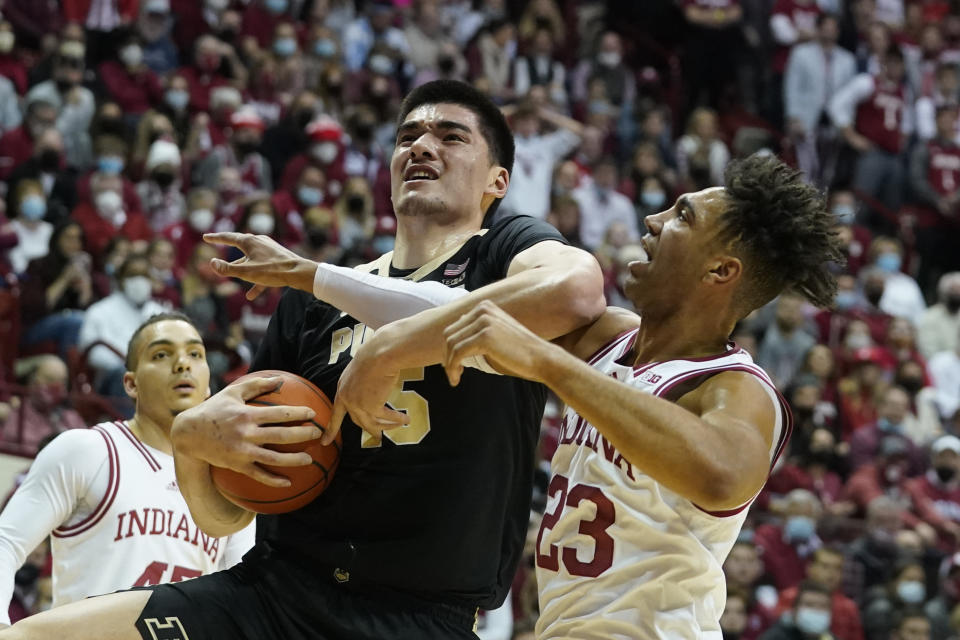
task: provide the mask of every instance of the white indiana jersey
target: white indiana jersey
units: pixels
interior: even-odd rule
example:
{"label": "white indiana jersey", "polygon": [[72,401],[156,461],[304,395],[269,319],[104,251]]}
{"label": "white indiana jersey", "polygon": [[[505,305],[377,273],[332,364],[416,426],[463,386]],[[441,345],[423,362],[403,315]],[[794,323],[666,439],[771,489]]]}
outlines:
{"label": "white indiana jersey", "polygon": [[13,585],[12,576],[27,554],[51,533],[53,603],[55,607],[91,596],[139,586],[178,581],[210,573],[234,565],[254,542],[254,525],[228,537],[216,538],[204,534],[193,521],[176,481],[173,457],[141,442],[124,422],[115,422],[64,432],[39,453],[25,479],[0,516],[0,594],[6,598],[0,605],[5,610]]}
{"label": "white indiana jersey", "polygon": [[[537,626],[537,638],[618,639],[722,639],[719,623],[726,596],[722,564],[738,536],[751,501],[731,511],[711,513],[667,489],[628,462],[596,429],[568,407],[562,419],[559,446],[551,462],[552,476],[548,491],[548,501],[537,543],[537,574],[541,611]],[[634,330],[618,336],[589,361],[593,367],[645,392],[673,401],[702,384],[707,377],[725,371],[743,371],[758,377],[776,409],[776,426],[770,451],[771,466],[782,450],[791,430],[790,410],[764,371],[742,350],[731,344],[725,354],[714,357],[653,363],[636,368],[618,361],[630,351],[638,331]]]}

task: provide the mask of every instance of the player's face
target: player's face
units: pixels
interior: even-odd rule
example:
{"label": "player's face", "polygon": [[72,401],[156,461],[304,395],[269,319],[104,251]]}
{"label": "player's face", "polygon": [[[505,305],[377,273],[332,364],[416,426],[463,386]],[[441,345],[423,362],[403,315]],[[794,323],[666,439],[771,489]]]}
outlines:
{"label": "player's face", "polygon": [[197,405],[209,395],[210,373],[202,340],[194,327],[180,320],[165,320],[150,325],[143,330],[137,344],[138,351],[135,370],[125,374],[124,381],[127,392],[136,402],[138,414],[144,414],[160,421],[167,421],[181,412]]}
{"label": "player's face", "polygon": [[625,284],[625,292],[638,310],[650,312],[658,308],[673,308],[679,295],[687,296],[696,291],[699,286],[711,280],[711,271],[717,267],[721,258],[728,258],[720,239],[721,218],[728,204],[724,189],[717,187],[681,196],[671,208],[644,219],[649,232],[640,240],[647,254],[647,258],[627,264],[628,274]]}
{"label": "player's face", "polygon": [[391,161],[391,198],[398,216],[409,215],[442,215],[452,217],[477,216],[482,220],[482,213],[491,200],[505,195],[509,178],[505,168],[491,165],[488,144],[481,133],[476,113],[462,106],[443,103],[423,105],[411,111],[398,129],[396,146]]}

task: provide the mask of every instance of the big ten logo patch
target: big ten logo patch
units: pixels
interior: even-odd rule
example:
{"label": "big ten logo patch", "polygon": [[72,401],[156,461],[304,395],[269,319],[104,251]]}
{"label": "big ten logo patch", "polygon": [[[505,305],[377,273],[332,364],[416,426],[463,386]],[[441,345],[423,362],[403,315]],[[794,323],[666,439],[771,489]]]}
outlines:
{"label": "big ten logo patch", "polygon": [[159,618],[147,618],[143,620],[144,625],[152,640],[189,640],[189,637],[178,617],[165,617],[162,623]]}
{"label": "big ten logo patch", "polygon": [[639,379],[642,382],[649,384],[657,384],[662,378],[662,376],[649,371],[642,374]]}

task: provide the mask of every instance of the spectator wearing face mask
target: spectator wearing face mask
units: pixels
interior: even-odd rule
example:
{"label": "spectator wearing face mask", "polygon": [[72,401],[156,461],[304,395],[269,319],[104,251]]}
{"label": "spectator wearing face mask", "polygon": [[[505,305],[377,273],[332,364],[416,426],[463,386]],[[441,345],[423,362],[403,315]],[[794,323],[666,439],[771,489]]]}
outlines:
{"label": "spectator wearing face mask", "polygon": [[118,60],[109,59],[102,63],[98,69],[99,75],[110,97],[119,104],[126,117],[141,115],[162,99],[163,89],[157,76],[143,61],[143,47],[139,37],[134,31],[128,31],[119,38],[117,52]]}
{"label": "spectator wearing face mask", "polygon": [[923,356],[929,359],[936,353],[955,350],[960,340],[960,270],[941,275],[937,287],[937,302],[923,313],[918,324],[917,335],[918,348]]}
{"label": "spectator wearing face mask", "polygon": [[25,117],[21,125],[3,134],[0,138],[0,180],[6,180],[15,168],[26,161],[33,155],[36,142],[46,129],[54,127],[56,123],[57,113],[56,109],[52,103],[40,98],[26,104],[25,111]]}
{"label": "spectator wearing face mask", "polygon": [[936,402],[936,392],[924,366],[914,360],[907,360],[898,365],[894,379],[894,384],[902,388],[908,393],[910,398],[911,410],[904,422],[905,433],[919,446],[928,446],[945,432]]}
{"label": "spectator wearing face mask", "polygon": [[48,128],[38,137],[32,156],[14,169],[8,179],[7,211],[15,211],[13,196],[20,181],[26,179],[37,181],[42,186],[47,202],[46,220],[55,223],[67,218],[76,201],[76,182],[75,173],[66,169],[64,162],[62,135],[54,128]]}
{"label": "spectator wearing face mask", "polygon": [[[123,203],[124,209],[128,211],[141,211],[141,205],[135,185],[126,174],[128,146],[123,138],[113,133],[101,133],[94,139],[94,148],[96,161],[91,171],[79,177],[77,181],[77,203],[90,202],[93,198],[92,182],[104,179],[115,180],[120,184],[119,190]],[[122,126],[119,113],[119,108],[114,105],[118,112],[117,117],[102,118],[103,122],[110,120],[110,131],[116,123]]]}
{"label": "spectator wearing face mask", "polygon": [[164,140],[158,140],[151,145],[145,164],[146,178],[137,185],[137,192],[143,207],[143,211],[153,231],[158,232],[181,220],[184,214],[185,202],[181,192],[181,159],[179,149],[174,143]]}
{"label": "spectator wearing face mask", "polygon": [[775,622],[773,607],[776,603],[777,591],[773,586],[762,582],[764,567],[759,555],[759,551],[754,543],[746,540],[738,540],[733,546],[723,564],[723,570],[729,592],[738,592],[747,595],[745,615],[746,619],[740,640],[754,640]]}
{"label": "spectator wearing face mask", "polygon": [[264,128],[263,119],[251,109],[244,108],[237,111],[229,118],[232,129],[228,137],[229,143],[214,147],[208,155],[196,165],[193,174],[193,184],[214,188],[221,167],[235,167],[240,173],[242,190],[246,193],[272,190],[271,172],[269,163],[259,150]]}
{"label": "spectator wearing face mask", "polygon": [[588,89],[591,82],[596,79],[601,80],[605,88],[604,92],[613,106],[619,109],[630,109],[635,100],[637,91],[635,75],[623,60],[623,42],[620,35],[612,31],[605,31],[598,39],[594,57],[579,62],[572,75],[572,97],[574,102],[584,104],[588,99]]}
{"label": "spectator wearing face mask", "polygon": [[[922,608],[927,598],[925,582],[926,578],[922,564],[914,560],[904,560],[894,568],[893,577],[884,587],[876,589],[874,593],[868,595],[868,600],[863,609],[864,628],[869,638],[879,638],[884,637],[894,639],[899,636],[895,631],[901,617],[909,610],[918,610]],[[929,634],[929,621],[926,629]]]}
{"label": "spectator wearing face mask", "polygon": [[343,32],[343,57],[347,70],[352,72],[360,70],[366,62],[374,46],[378,43],[389,47],[405,57],[409,52],[409,44],[403,31],[393,25],[396,10],[391,2],[384,0],[373,0],[365,4],[364,13],[351,22]]}
{"label": "spectator wearing face mask", "polygon": [[33,86],[24,98],[27,104],[35,100],[42,100],[52,105],[57,112],[56,127],[63,134],[67,164],[79,170],[85,169],[90,160],[91,143],[89,130],[95,111],[95,100],[92,92],[82,85],[85,66],[84,60],[85,50],[84,45],[73,41],[64,41],[60,45],[54,59],[53,78]]}
{"label": "spectator wearing face mask", "polygon": [[126,207],[122,194],[123,184],[119,176],[108,174],[95,174],[90,181],[92,192],[92,201],[81,202],[71,215],[82,227],[88,240],[88,247],[95,260],[100,261],[104,256],[106,247],[114,236],[123,235],[131,241],[147,243],[152,236],[152,231],[144,215],[138,210],[131,210]]}
{"label": "spectator wearing face mask", "polygon": [[289,191],[295,189],[300,176],[305,166],[314,166],[322,171],[326,179],[326,193],[334,199],[340,196],[348,176],[344,167],[345,153],[343,129],[337,121],[327,116],[322,116],[309,124],[306,129],[308,144],[306,152],[292,157],[284,168],[280,183],[280,188]]}
{"label": "spectator wearing face mask", "polygon": [[757,361],[770,375],[779,388],[784,388],[792,379],[807,351],[815,344],[816,340],[804,330],[803,302],[800,297],[789,295],[781,295],[776,304],[775,322],[768,327],[760,347]]}
{"label": "spectator wearing face mask", "polygon": [[185,219],[174,223],[163,231],[163,236],[173,243],[175,250],[175,263],[182,266],[188,264],[196,246],[202,242],[202,234],[213,231],[217,220],[218,204],[218,199],[215,191],[202,187],[196,187],[188,193],[185,204],[186,214]]}
{"label": "spectator wearing face mask", "polygon": [[18,242],[8,253],[8,258],[15,273],[23,273],[31,260],[46,255],[53,230],[53,225],[43,220],[46,213],[46,199],[41,184],[32,180],[21,180],[17,186],[14,197],[15,208],[12,212],[17,216],[11,221],[11,225],[17,236]]}
{"label": "spectator wearing face mask", "polygon": [[240,32],[241,36],[254,38],[261,49],[269,49],[274,39],[274,35],[278,25],[285,23],[292,18],[289,14],[290,4],[289,0],[253,0],[243,12]]}
{"label": "spectator wearing face mask", "polygon": [[164,92],[163,99],[153,106],[158,112],[164,114],[172,124],[175,131],[174,140],[185,143],[192,124],[189,106],[190,99],[189,84],[184,76],[177,74],[170,74],[164,81]]}
{"label": "spectator wearing face mask", "polygon": [[944,552],[950,552],[960,541],[960,472],[960,439],[952,435],[944,435],[937,439],[931,447],[931,467],[924,475],[909,479],[904,487],[911,500],[911,509],[914,515],[937,531],[938,537],[936,542],[939,549]]}
{"label": "spectator wearing face mask", "polygon": [[[827,589],[831,594],[830,633],[838,640],[863,640],[864,636],[860,613],[855,602],[841,592],[841,588],[845,558],[842,551],[834,548],[820,547],[813,555],[807,569],[808,580]],[[792,610],[798,595],[799,587],[792,587],[781,592],[776,613],[780,616]]]}
{"label": "spectator wearing face mask", "polygon": [[162,237],[157,237],[148,245],[146,254],[150,264],[150,275],[152,282],[152,297],[162,304],[166,304],[175,309],[180,307],[181,299],[179,287],[179,279],[180,275],[177,263],[175,246],[170,240]]}
{"label": "spectator wearing face mask", "polygon": [[80,331],[79,347],[84,350],[100,341],[109,346],[93,346],[88,355],[87,362],[96,373],[96,386],[100,393],[117,398],[125,397],[122,380],[125,369],[124,359],[130,338],[143,321],[156,314],[165,311],[165,307],[152,299],[152,283],[150,277],[150,263],[145,254],[130,254],[116,271],[117,290],[88,308]]}
{"label": "spectator wearing face mask", "polygon": [[898,239],[881,236],[874,239],[868,251],[868,258],[870,265],[876,267],[884,276],[883,293],[877,305],[883,311],[892,316],[903,317],[916,324],[926,309],[926,305],[920,288],[914,279],[901,271],[903,264],[903,247]]}
{"label": "spectator wearing face mask", "polygon": [[[142,181],[146,176],[146,162],[152,146],[156,141],[164,141],[174,143],[178,148],[178,156],[180,156],[180,139],[171,120],[164,113],[151,109],[140,118],[136,128],[133,149],[130,155],[129,167],[127,173],[131,180]],[[184,165],[187,159],[183,158]]]}
{"label": "spectator wearing face mask", "polygon": [[907,454],[909,463],[907,473],[914,475],[922,472],[925,462],[923,452],[906,434],[905,422],[910,410],[910,398],[906,391],[896,386],[891,386],[882,394],[877,407],[878,418],[874,424],[863,426],[855,431],[850,441],[850,469],[855,471],[871,462],[880,454],[881,444],[891,437],[901,442]]}
{"label": "spectator wearing face mask", "polygon": [[[211,91],[216,88],[231,85],[231,78],[237,82],[246,81],[245,73],[238,61],[234,62],[236,55],[233,50],[210,34],[206,34],[195,40],[195,51],[192,64],[181,68],[177,73],[186,79],[190,94],[190,107],[193,112],[209,112],[211,108]],[[230,59],[229,67],[232,78],[221,72],[225,59]]]}
{"label": "spectator wearing face mask", "polygon": [[141,3],[139,15],[136,24],[136,30],[141,38],[143,50],[143,61],[147,68],[159,76],[169,73],[179,67],[179,54],[172,38],[172,33],[175,21],[171,11],[170,0],[147,0]]}
{"label": "spectator wearing face mask", "polygon": [[795,601],[790,616],[784,616],[772,627],[760,636],[760,640],[832,640],[836,637],[829,632],[831,624],[832,595],[828,588],[813,581],[807,579],[799,585]]}
{"label": "spectator wearing face mask", "polygon": [[767,574],[771,577],[775,586],[780,590],[797,585],[806,575],[805,567],[810,556],[822,543],[816,532],[817,521],[822,511],[820,501],[809,491],[802,489],[795,489],[786,495],[782,509],[783,517],[782,524],[763,524],[756,527],[754,541],[761,553],[761,557]]}
{"label": "spectator wearing face mask", "polygon": [[287,226],[298,229],[303,229],[303,217],[310,208],[320,206],[329,206],[333,203],[326,192],[326,180],[322,171],[314,166],[306,165],[301,173],[296,187],[293,191],[280,190],[275,192],[270,198],[274,209]]}
{"label": "spectator wearing face mask", "polygon": [[67,400],[68,369],[65,363],[57,356],[48,354],[36,357],[27,376],[26,392],[19,405],[13,408],[2,427],[2,438],[4,442],[18,444],[20,453],[31,456],[36,455],[39,443],[44,439],[69,429],[86,427],[86,422],[76,411],[69,407]]}
{"label": "spectator wearing face mask", "polygon": [[866,253],[873,237],[869,230],[857,222],[858,208],[858,203],[852,191],[842,188],[831,191],[828,200],[828,206],[834,215],[836,223],[835,230],[839,236],[846,259],[846,271],[855,276],[864,265],[867,257]]}

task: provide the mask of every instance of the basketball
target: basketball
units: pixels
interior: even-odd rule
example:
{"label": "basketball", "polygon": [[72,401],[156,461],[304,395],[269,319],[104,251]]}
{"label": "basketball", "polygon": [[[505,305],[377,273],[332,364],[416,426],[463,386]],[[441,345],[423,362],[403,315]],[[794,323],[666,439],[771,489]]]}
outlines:
{"label": "basketball", "polygon": [[[212,479],[222,494],[233,503],[247,510],[267,514],[284,513],[298,509],[308,504],[326,489],[332,479],[340,459],[342,438],[339,432],[334,442],[327,446],[322,446],[319,439],[301,443],[282,445],[266,445],[275,450],[285,452],[297,452],[304,451],[310,454],[313,460],[312,464],[296,467],[277,467],[264,465],[265,469],[288,478],[291,486],[278,488],[267,486],[245,475],[229,469],[215,467],[211,469]],[[322,429],[328,424],[332,409],[332,404],[322,391],[308,380],[288,372],[276,370],[264,370],[242,376],[231,384],[236,384],[255,377],[282,377],[282,384],[275,390],[261,395],[248,401],[248,405],[261,406],[287,405],[294,406],[305,406],[314,410],[315,416],[311,422]],[[281,423],[286,426],[301,426],[304,422]]]}

